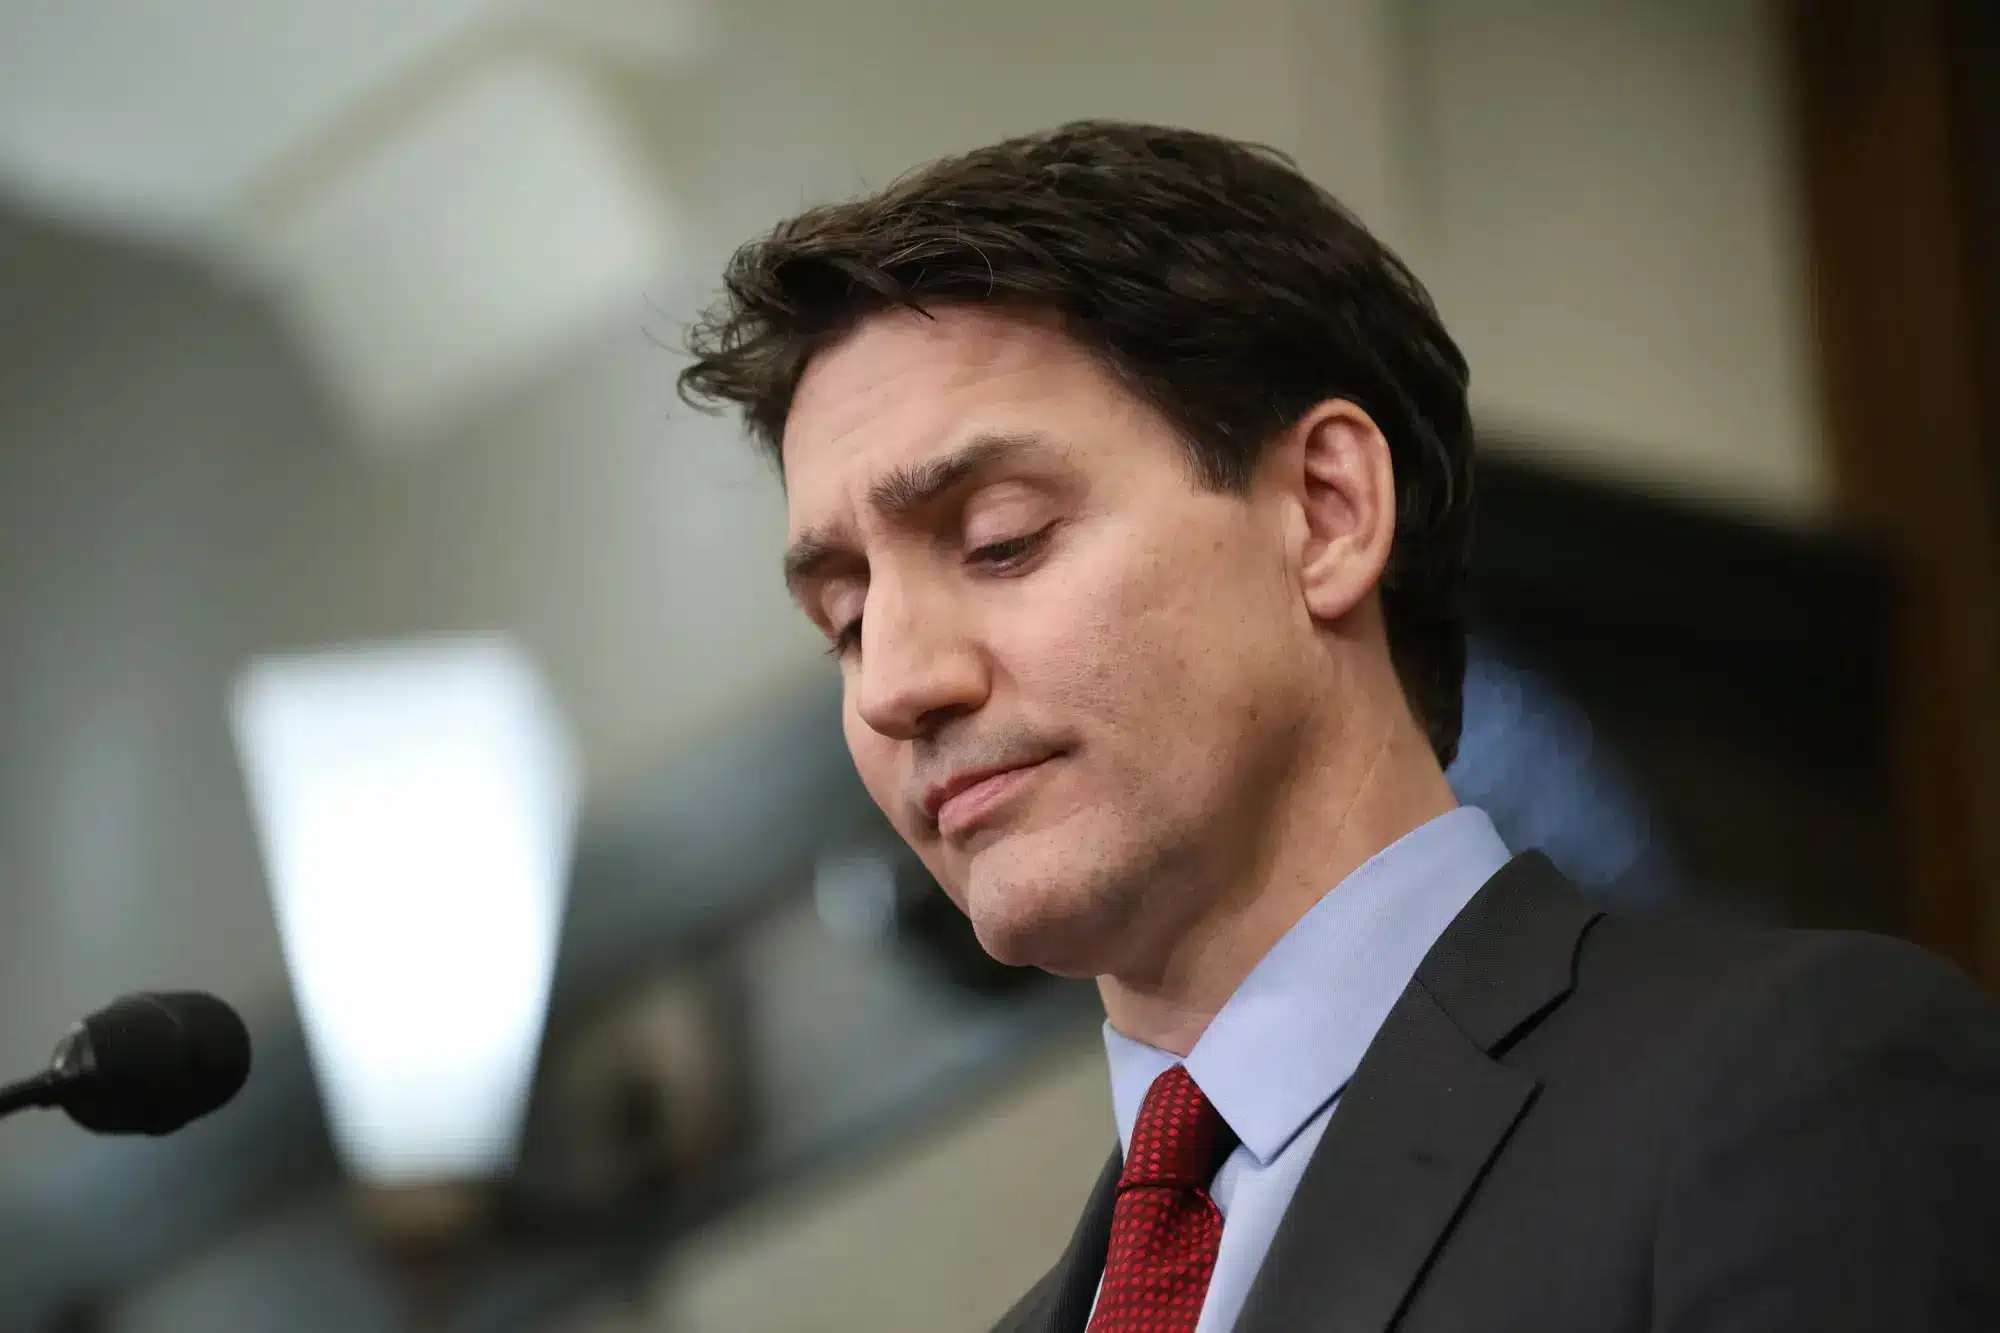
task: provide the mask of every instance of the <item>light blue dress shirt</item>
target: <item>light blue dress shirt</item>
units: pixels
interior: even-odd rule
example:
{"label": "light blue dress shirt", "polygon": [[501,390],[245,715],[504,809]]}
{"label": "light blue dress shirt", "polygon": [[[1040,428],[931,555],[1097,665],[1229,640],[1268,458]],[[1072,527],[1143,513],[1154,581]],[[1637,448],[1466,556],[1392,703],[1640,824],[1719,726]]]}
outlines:
{"label": "light blue dress shirt", "polygon": [[[1462,806],[1424,824],[1361,865],[1306,913],[1257,965],[1211,1022],[1185,1061],[1189,1072],[1240,1140],[1210,1188],[1224,1221],[1224,1234],[1196,1333],[1229,1333],[1297,1186],[1360,1059],[1431,946],[1477,892],[1511,857],[1484,811]],[[1107,1023],[1104,1028],[1121,1149],[1128,1148],[1142,1101],[1156,1077],[1178,1061],[1178,1056],[1120,1035]]]}

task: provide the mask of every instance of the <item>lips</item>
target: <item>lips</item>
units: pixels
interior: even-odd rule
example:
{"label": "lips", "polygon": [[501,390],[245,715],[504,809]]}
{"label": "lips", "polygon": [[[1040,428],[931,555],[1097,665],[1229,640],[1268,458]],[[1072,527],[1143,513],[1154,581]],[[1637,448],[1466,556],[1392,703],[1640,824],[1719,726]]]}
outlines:
{"label": "lips", "polygon": [[925,815],[935,822],[943,806],[961,793],[991,778],[1032,766],[1031,764],[1009,764],[964,770],[931,785],[926,789],[922,804]]}
{"label": "lips", "polygon": [[1056,756],[1049,755],[1024,763],[989,766],[962,770],[927,788],[922,803],[925,816],[939,826],[940,832],[949,837],[976,821],[1001,802],[1035,770]]}

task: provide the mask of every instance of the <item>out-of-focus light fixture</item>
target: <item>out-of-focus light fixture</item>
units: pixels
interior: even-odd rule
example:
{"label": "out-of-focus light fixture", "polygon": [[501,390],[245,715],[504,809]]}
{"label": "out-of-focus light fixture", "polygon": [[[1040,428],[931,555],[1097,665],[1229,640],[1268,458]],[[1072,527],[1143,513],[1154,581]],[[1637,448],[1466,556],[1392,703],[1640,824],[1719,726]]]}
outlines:
{"label": "out-of-focus light fixture", "polygon": [[703,66],[716,48],[715,0],[302,0],[268,6],[230,0],[95,0],[89,4],[0,4],[0,194],[101,231],[193,252],[210,268],[272,299],[355,444],[394,455],[435,443],[589,339],[646,318],[642,299],[692,257],[671,165],[683,148],[661,134],[650,108]]}
{"label": "out-of-focus light fixture", "polygon": [[630,317],[682,250],[682,225],[661,175],[613,99],[575,63],[535,49],[502,47],[475,53],[455,75],[429,86],[386,128],[349,151],[303,156],[294,172],[270,181],[242,215],[241,238],[357,443],[385,454],[401,454],[429,443],[584,339]]}
{"label": "out-of-focus light fixture", "polygon": [[395,1187],[493,1179],[512,1167],[537,1056],[556,951],[577,798],[577,763],[550,697],[528,656],[505,638],[479,637],[390,644],[254,661],[238,677],[231,702],[233,724],[293,986],[336,1145],[349,1172],[366,1185]]}

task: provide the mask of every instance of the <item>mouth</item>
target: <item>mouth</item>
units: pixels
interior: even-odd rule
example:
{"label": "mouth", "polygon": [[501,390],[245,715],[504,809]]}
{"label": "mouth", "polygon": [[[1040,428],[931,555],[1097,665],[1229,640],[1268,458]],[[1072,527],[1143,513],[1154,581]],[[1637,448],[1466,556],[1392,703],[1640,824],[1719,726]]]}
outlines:
{"label": "mouth", "polygon": [[940,835],[948,839],[960,838],[989,820],[1056,755],[1051,755],[1030,764],[970,771],[955,775],[926,794],[924,809],[937,826]]}

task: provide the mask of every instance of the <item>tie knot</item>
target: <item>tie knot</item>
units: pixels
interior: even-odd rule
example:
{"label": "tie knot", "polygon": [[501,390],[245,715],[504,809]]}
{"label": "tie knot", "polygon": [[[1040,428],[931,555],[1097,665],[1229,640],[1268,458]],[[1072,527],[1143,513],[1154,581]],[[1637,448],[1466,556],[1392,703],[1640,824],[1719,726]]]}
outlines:
{"label": "tie knot", "polygon": [[1165,1186],[1207,1190],[1218,1167],[1236,1143],[1225,1121],[1183,1066],[1177,1064],[1158,1076],[1147,1093],[1135,1124],[1119,1187]]}

